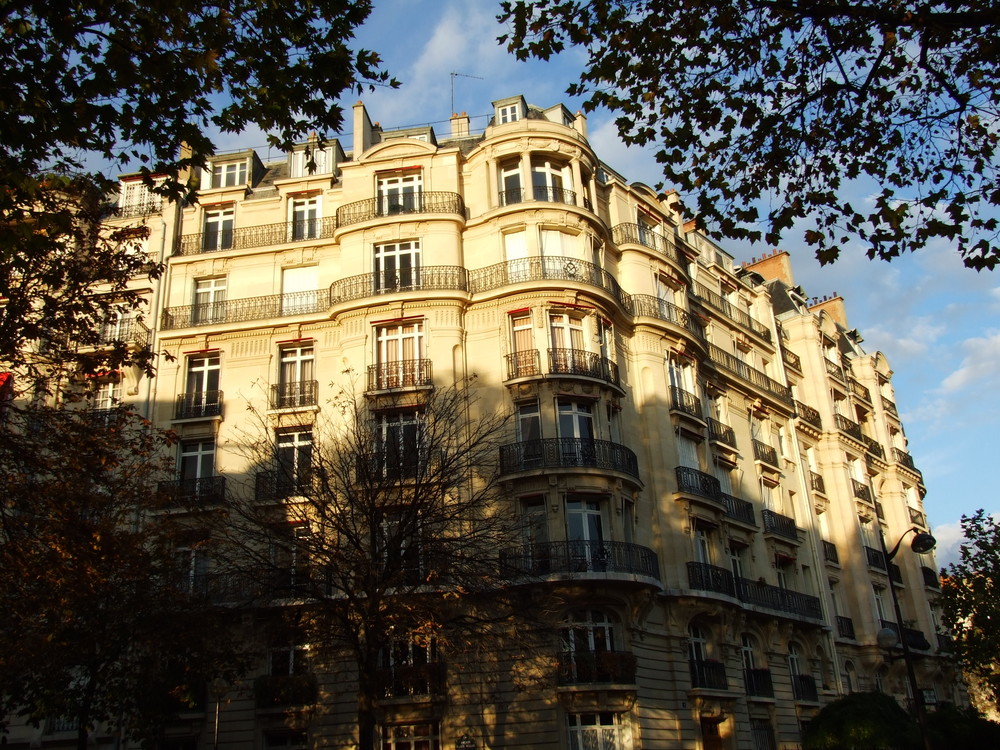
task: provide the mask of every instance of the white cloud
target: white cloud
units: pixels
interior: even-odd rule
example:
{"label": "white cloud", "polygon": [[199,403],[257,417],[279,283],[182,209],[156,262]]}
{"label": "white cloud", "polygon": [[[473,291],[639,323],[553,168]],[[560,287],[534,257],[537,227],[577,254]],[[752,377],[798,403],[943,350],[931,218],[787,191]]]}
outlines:
{"label": "white cloud", "polygon": [[1000,383],[1000,331],[987,331],[986,336],[967,339],[961,343],[961,348],[965,350],[966,355],[960,366],[942,381],[940,392],[947,394],[956,392],[976,384],[977,392],[995,392]]}
{"label": "white cloud", "polygon": [[937,545],[935,549],[935,556],[939,568],[959,561],[959,549],[964,538],[960,523],[959,521],[935,525],[932,529],[932,533],[937,541]]}
{"label": "white cloud", "polygon": [[926,354],[931,347],[946,331],[946,327],[934,318],[928,316],[909,318],[905,316],[883,316],[882,324],[863,329],[862,333],[866,340],[867,349],[872,351],[877,350],[883,351],[889,356],[891,361],[901,358],[917,357]]}

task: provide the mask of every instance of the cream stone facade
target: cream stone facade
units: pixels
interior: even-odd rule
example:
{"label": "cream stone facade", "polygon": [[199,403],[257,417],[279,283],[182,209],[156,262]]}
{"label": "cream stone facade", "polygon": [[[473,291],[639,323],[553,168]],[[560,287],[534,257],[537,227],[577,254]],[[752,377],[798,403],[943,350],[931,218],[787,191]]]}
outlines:
{"label": "cream stone facade", "polygon": [[[790,750],[799,746],[801,728],[825,704],[849,692],[879,689],[908,701],[903,663],[876,647],[876,632],[890,626],[908,641],[927,703],[965,700],[936,619],[938,582],[933,554],[917,555],[906,547],[889,563],[880,550],[879,532],[891,546],[912,528],[927,530],[921,475],[908,451],[892,390],[892,373],[882,353],[865,353],[839,298],[810,301],[794,283],[787,253],[735,265],[732,256],[684,223],[670,195],[627,181],[591,150],[584,117],[559,105],[540,110],[515,97],[494,103],[495,117],[483,133],[470,133],[468,117],[456,115],[446,136],[424,127],[392,132],[373,124],[361,102],[354,106],[352,143],[309,141],[280,161],[264,163],[254,151],[220,155],[201,176],[200,202],[175,208],[148,202],[133,180],[123,182],[121,222],[149,225],[149,252],[166,260],[166,274],[148,287],[144,322],[161,357],[153,380],[131,373],[108,400],[123,400],[179,436],[176,479],[167,488],[179,498],[215,505],[230,483],[254,481],[246,456],[237,449],[251,406],[269,419],[280,447],[295,452],[336,391],[352,383],[368,396],[448,385],[475,373],[482,401],[514,411],[514,430],[498,457],[509,512],[529,529],[522,547],[498,551],[500,560],[534,567],[540,592],[558,592],[566,603],[565,628],[552,636],[553,673],[482,699],[444,656],[424,654],[422,665],[441,663],[423,692],[387,695],[382,711],[384,750],[538,748],[542,750]],[[295,651],[265,654],[247,683],[179,715],[161,748],[353,748],[351,678],[335,668],[313,675],[315,690],[276,704],[267,682],[298,673]],[[9,747],[70,741],[66,726],[13,729]],[[896,587],[905,620],[895,623],[888,587]],[[191,558],[194,575],[210,575],[212,561]]]}

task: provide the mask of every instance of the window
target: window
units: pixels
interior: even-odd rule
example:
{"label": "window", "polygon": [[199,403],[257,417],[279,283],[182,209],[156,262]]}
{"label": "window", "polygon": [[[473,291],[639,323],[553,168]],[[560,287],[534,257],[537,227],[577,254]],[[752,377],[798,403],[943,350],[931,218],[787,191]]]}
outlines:
{"label": "window", "polygon": [[512,160],[501,163],[499,175],[500,181],[500,205],[504,206],[519,203],[523,201],[523,197],[521,175],[521,166],[519,160]]}
{"label": "window", "polygon": [[790,642],[788,646],[788,661],[789,673],[794,677],[802,674],[802,668],[798,645],[794,642]]}
{"label": "window", "polygon": [[314,372],[314,351],[312,343],[286,346],[281,349],[279,355],[279,380],[273,402],[274,408],[287,408],[314,405],[317,401],[317,385]]}
{"label": "window", "polygon": [[586,348],[584,334],[584,324],[582,316],[568,313],[549,313],[550,337],[554,360],[554,364],[565,361],[566,367],[573,366],[573,352],[584,352]]}
{"label": "window", "polygon": [[308,658],[308,649],[305,645],[290,644],[290,645],[273,648],[269,651],[269,672],[270,676],[282,677],[309,673],[310,669]]}
{"label": "window", "polygon": [[108,410],[115,409],[121,401],[122,391],[120,380],[116,378],[100,383],[97,387],[94,399],[94,408],[98,410]]}
{"label": "window", "polygon": [[567,715],[570,750],[628,750],[632,747],[630,730],[624,719],[622,713],[607,712],[572,713]]}
{"label": "window", "polygon": [[534,345],[534,337],[532,323],[532,317],[530,311],[525,311],[510,314],[512,350],[508,372],[510,378],[525,377],[539,374],[538,353]]}
{"label": "window", "polygon": [[[508,232],[503,235],[505,258],[508,262],[515,260],[525,260],[528,256],[528,252],[526,238],[526,233],[523,229],[518,231]],[[510,265],[507,269],[510,270]]]}
{"label": "window", "polygon": [[223,164],[214,164],[212,168],[211,188],[227,187],[245,185],[247,181],[247,165],[246,161]]}
{"label": "window", "polygon": [[751,635],[747,633],[743,633],[741,637],[741,652],[742,662],[744,670],[748,671],[756,669],[756,649],[754,641]]}
{"label": "window", "polygon": [[234,208],[232,206],[224,208],[206,209],[204,216],[203,237],[202,250],[208,252],[228,249],[233,246],[234,220]]}
{"label": "window", "polygon": [[700,462],[698,450],[698,442],[682,434],[677,436],[676,443],[678,451],[679,466],[700,470]]}
{"label": "window", "polygon": [[699,524],[696,528],[694,537],[695,551],[695,558],[696,562],[706,565],[712,565],[714,557],[712,549],[713,547],[713,529],[703,524]]}
{"label": "window", "polygon": [[319,196],[313,196],[291,200],[290,204],[291,224],[291,239],[294,241],[318,238],[320,226],[319,217]]}
{"label": "window", "polygon": [[752,745],[752,750],[777,750],[777,746],[773,727],[768,719],[762,718],[751,718],[750,722]]}
{"label": "window", "polygon": [[290,156],[289,172],[291,177],[305,177],[310,175],[327,174],[331,173],[335,164],[335,146],[328,146],[323,148],[315,147],[309,147],[293,152]]}
{"label": "window", "polygon": [[377,415],[375,426],[376,447],[378,464],[383,476],[395,479],[416,477],[420,469],[421,457],[421,424],[419,414],[413,410]]}
{"label": "window", "polygon": [[384,726],[382,731],[383,735],[381,750],[441,750],[441,743],[438,726],[434,723],[421,723],[417,724],[404,724]]}
{"label": "window", "polygon": [[372,385],[375,390],[416,386],[425,384],[429,379],[423,354],[423,321],[411,321],[380,326],[376,328],[375,335],[376,350],[375,354],[378,378]]}
{"label": "window", "polygon": [[589,555],[595,550],[599,550],[604,539],[604,528],[602,503],[598,500],[576,497],[567,499],[566,508],[567,538],[574,553],[578,551],[582,554]]}
{"label": "window", "polygon": [[[302,592],[309,582],[309,571],[308,566],[311,529],[305,524],[296,524],[277,529],[275,534],[276,538],[272,543],[270,551],[273,576],[271,594],[281,598],[286,598]],[[304,665],[305,659],[298,660]]]}
{"label": "window", "polygon": [[848,693],[858,692],[859,688],[856,668],[852,661],[845,662],[844,672],[846,685],[845,686]]}
{"label": "window", "polygon": [[594,436],[592,408],[590,404],[572,401],[561,401],[557,403],[558,417],[558,428],[562,461],[564,466],[594,466],[597,460]]}
{"label": "window", "polygon": [[378,176],[376,187],[378,206],[377,215],[381,216],[415,212],[422,210],[422,173],[416,169]]}
{"label": "window", "polygon": [[601,610],[583,610],[572,613],[562,628],[562,638],[563,656],[561,660],[561,681],[565,683],[626,682],[633,680],[634,676],[625,674],[621,664],[614,659],[610,652],[618,651],[614,620]]}
{"label": "window", "polygon": [[389,513],[382,520],[378,529],[379,537],[378,551],[379,559],[383,566],[382,572],[386,583],[390,586],[398,584],[415,585],[425,582],[425,572],[423,542],[423,528],[419,513],[414,508],[396,513]]}
{"label": "window", "polygon": [[571,179],[567,169],[564,165],[545,159],[540,160],[533,160],[531,171],[533,199],[537,201],[564,202],[572,202],[573,194],[568,190],[564,190],[564,184],[572,185]]}
{"label": "window", "polygon": [[[523,443],[539,441],[542,435],[541,430],[541,423],[539,406],[537,401],[529,403],[521,404],[517,406],[517,421],[516,425],[518,441]],[[539,454],[538,459],[542,458]]]}
{"label": "window", "polygon": [[533,549],[537,545],[545,546],[548,542],[546,503],[544,497],[535,496],[521,499],[521,508],[523,523],[523,533],[526,544]]}
{"label": "window", "polygon": [[180,480],[194,482],[214,476],[215,440],[203,440],[201,441],[190,441],[182,443],[180,447],[179,468]]}
{"label": "window", "polygon": [[307,488],[311,477],[312,444],[312,433],[310,429],[294,428],[276,433],[276,445],[277,479],[279,489],[283,490],[282,495],[298,494]]}
{"label": "window", "polygon": [[741,544],[731,541],[729,548],[729,552],[731,568],[733,575],[736,579],[744,578],[745,559],[747,547]]}
{"label": "window", "polygon": [[403,242],[380,244],[374,247],[374,293],[384,293],[420,289],[420,243],[417,239]]}
{"label": "window", "polygon": [[504,124],[518,121],[521,117],[521,105],[516,103],[497,107],[497,120],[498,124]]}
{"label": "window", "polygon": [[559,230],[541,229],[540,234],[540,252],[543,257],[556,258],[573,258],[581,260],[586,260],[581,249],[580,239],[576,236]]}
{"label": "window", "polygon": [[397,697],[436,694],[441,688],[441,672],[438,668],[439,657],[436,639],[423,635],[407,638],[398,638],[380,652],[379,656],[383,694],[387,697]]}
{"label": "window", "polygon": [[174,550],[175,573],[180,590],[187,593],[200,593],[204,591],[207,581],[208,558],[202,550],[191,547],[179,547]]}
{"label": "window", "polygon": [[180,401],[177,418],[196,418],[220,415],[222,394],[219,388],[220,366],[220,356],[215,354],[200,356],[193,356],[188,359],[185,392]]}
{"label": "window", "polygon": [[194,297],[193,322],[197,325],[225,322],[226,312],[225,304],[227,280],[225,276],[195,280]]}

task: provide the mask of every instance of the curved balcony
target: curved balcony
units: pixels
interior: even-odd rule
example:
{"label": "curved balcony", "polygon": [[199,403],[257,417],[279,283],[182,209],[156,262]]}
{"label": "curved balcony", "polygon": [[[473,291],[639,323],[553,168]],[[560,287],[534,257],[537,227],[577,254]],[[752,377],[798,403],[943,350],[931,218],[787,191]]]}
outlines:
{"label": "curved balcony", "polygon": [[635,684],[637,659],[633,653],[626,651],[577,651],[575,652],[564,652],[559,655],[559,667],[558,684],[562,686],[573,685],[614,684]]}
{"label": "curved balcony", "polygon": [[361,274],[337,281],[332,284],[329,291],[330,299],[333,304],[367,297],[416,291],[443,290],[464,292],[468,290],[467,270],[460,266],[422,266],[411,269],[406,273],[398,272],[390,274],[382,273]]}
{"label": "curved balcony", "polygon": [[580,468],[595,468],[623,473],[639,479],[638,464],[636,454],[625,446],[608,441],[583,438],[548,438],[503,445],[500,449],[500,474],[510,474],[543,469]]}
{"label": "curved balcony", "polygon": [[336,222],[333,217],[283,222],[211,232],[185,235],[181,237],[178,254],[184,256],[232,249],[243,250],[297,242],[333,238]]}
{"label": "curved balcony", "polygon": [[671,260],[682,267],[686,267],[687,263],[677,248],[673,238],[656,232],[642,225],[635,223],[621,223],[612,227],[612,238],[614,243],[619,246],[626,244],[635,244],[651,249]]}
{"label": "curved balcony", "polygon": [[[512,188],[500,191],[498,195],[498,205],[503,206],[514,205],[528,201],[551,202],[577,206],[576,193],[569,189],[536,185],[531,188],[530,193],[521,188]],[[586,208],[590,208],[589,201],[585,200]]]}
{"label": "curved balcony", "polygon": [[469,271],[469,292],[480,293],[518,283],[546,280],[570,281],[598,288],[612,296],[623,310],[631,316],[634,312],[632,297],[622,290],[618,282],[611,274],[592,263],[571,257],[561,256],[538,256],[512,260]]}
{"label": "curved balcony", "polygon": [[597,353],[579,349],[552,348],[548,350],[549,374],[554,375],[578,375],[602,380],[616,386],[620,385],[618,364]]}
{"label": "curved balcony", "polygon": [[501,551],[500,558],[501,569],[510,577],[543,577],[589,573],[623,574],[660,580],[657,556],[653,550],[636,544],[623,542],[578,540],[574,541],[539,542]]}
{"label": "curved balcony", "polygon": [[424,213],[439,214],[456,214],[464,217],[465,211],[464,202],[460,194],[444,191],[423,191],[398,195],[376,197],[343,205],[337,209],[336,216],[337,227],[341,228],[378,218]]}
{"label": "curved balcony", "polygon": [[633,303],[635,315],[654,318],[685,329],[699,339],[703,338],[704,332],[699,321],[682,308],[652,295],[636,294],[631,297]]}

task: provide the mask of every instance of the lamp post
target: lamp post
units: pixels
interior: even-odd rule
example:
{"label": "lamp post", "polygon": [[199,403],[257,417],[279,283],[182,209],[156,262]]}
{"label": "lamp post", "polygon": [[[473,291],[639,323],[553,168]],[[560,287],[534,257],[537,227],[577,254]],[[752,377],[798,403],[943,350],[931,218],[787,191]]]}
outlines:
{"label": "lamp post", "polygon": [[889,576],[889,589],[896,619],[896,632],[889,628],[881,629],[877,635],[877,641],[879,646],[888,650],[898,641],[901,647],[911,694],[913,698],[917,721],[922,737],[925,750],[933,750],[927,724],[927,718],[923,701],[923,696],[919,689],[911,653],[906,639],[903,634],[903,620],[899,602],[891,577],[890,563],[899,551],[901,543],[907,534],[915,533],[910,545],[911,549],[918,554],[924,554],[934,549],[936,541],[933,536],[914,527],[903,533],[891,550],[887,550],[885,538],[879,524],[879,538],[886,565],[886,571]]}

